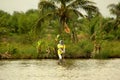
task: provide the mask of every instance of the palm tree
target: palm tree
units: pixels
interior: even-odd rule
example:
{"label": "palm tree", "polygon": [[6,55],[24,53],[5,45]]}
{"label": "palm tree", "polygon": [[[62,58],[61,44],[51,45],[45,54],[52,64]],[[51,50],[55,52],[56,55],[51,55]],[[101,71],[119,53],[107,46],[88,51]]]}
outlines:
{"label": "palm tree", "polygon": [[39,4],[38,5],[39,11],[41,12],[42,16],[41,18],[40,16],[39,22],[44,21],[42,20],[50,17],[53,16],[53,18],[57,17],[58,18],[61,25],[59,29],[60,33],[67,27],[68,29],[68,24],[67,24],[69,20],[70,20],[73,18],[73,14],[74,15],[78,17],[84,17],[83,13],[82,13],[81,9],[85,11],[87,14],[88,12],[89,11],[98,12],[98,8],[93,5],[94,4],[95,4],[94,2],[87,0],[40,0]]}
{"label": "palm tree", "polygon": [[110,8],[111,15],[112,14],[116,15],[116,18],[120,18],[120,2],[117,4],[112,4],[108,5],[108,8]]}
{"label": "palm tree", "polygon": [[110,8],[111,15],[112,14],[116,16],[116,21],[115,22],[116,26],[115,24],[116,28],[117,28],[117,27],[120,23],[120,2],[117,4],[112,4],[108,5],[108,8]]}
{"label": "palm tree", "polygon": [[112,4],[108,5],[108,7],[110,10],[111,14],[112,14],[116,16],[116,19],[113,21],[112,22],[114,25],[113,31],[114,31],[115,36],[117,36],[117,39],[120,39],[119,32],[120,34],[120,26],[119,28],[120,24],[120,2],[117,4]]}

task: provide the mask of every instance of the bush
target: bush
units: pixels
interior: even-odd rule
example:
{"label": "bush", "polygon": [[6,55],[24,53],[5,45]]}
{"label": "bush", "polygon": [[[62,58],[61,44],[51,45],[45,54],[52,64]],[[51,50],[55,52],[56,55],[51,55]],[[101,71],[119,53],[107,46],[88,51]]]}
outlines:
{"label": "bush", "polygon": [[66,50],[66,55],[67,57],[80,58],[80,57],[89,58],[91,54],[93,47],[92,43],[90,42],[92,41],[87,40],[83,40],[75,44],[71,43],[69,45],[68,44],[66,48],[67,52]]}
{"label": "bush", "polygon": [[83,53],[86,58],[89,58],[93,49],[93,45],[91,41],[86,39],[87,40],[84,40],[80,41],[79,45],[82,50],[83,48]]}
{"label": "bush", "polygon": [[78,46],[80,45],[70,44],[68,45],[66,45],[66,51],[65,56],[69,58],[73,57],[74,58],[78,58],[82,56],[81,53],[84,51]]}
{"label": "bush", "polygon": [[109,34],[105,36],[104,39],[107,40],[111,40],[115,39],[115,36],[113,34]]}

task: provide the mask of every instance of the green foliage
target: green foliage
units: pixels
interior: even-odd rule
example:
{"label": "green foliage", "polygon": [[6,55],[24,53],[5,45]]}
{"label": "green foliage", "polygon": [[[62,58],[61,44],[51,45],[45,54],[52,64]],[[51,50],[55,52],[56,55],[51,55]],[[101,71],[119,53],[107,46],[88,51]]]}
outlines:
{"label": "green foliage", "polygon": [[[59,32],[57,33],[62,34],[64,30],[64,27],[65,29],[64,23],[68,24],[70,20],[76,20],[80,17],[84,17],[84,13],[83,15],[81,11],[78,10],[80,9],[84,10],[87,14],[88,15],[89,15],[88,12],[97,14],[99,11],[97,7],[95,5],[94,7],[94,2],[87,0],[83,1],[85,0],[80,1],[82,0],[74,0],[76,1],[68,0],[63,0],[65,1],[61,0],[56,0],[58,1],[54,0],[52,0],[46,1],[48,0],[43,0],[39,2],[38,6],[40,13],[40,17],[38,23],[40,26],[36,26],[39,27],[41,27],[41,25],[44,21],[44,20],[48,20],[46,19],[50,18],[50,20],[54,20],[56,18],[58,19],[60,24],[59,25],[58,27],[59,31],[58,29]],[[72,32],[75,33],[73,30],[74,28],[73,26],[72,29],[73,27]],[[61,7],[58,7],[58,3],[60,6]],[[35,28],[38,29],[40,28]],[[74,19],[73,17],[74,15]],[[68,4],[69,3],[71,4]]]}
{"label": "green foliage", "polygon": [[4,27],[0,27],[0,36],[4,35],[8,35],[10,31],[9,30],[8,28]]}
{"label": "green foliage", "polygon": [[84,57],[89,58],[93,49],[93,45],[91,41],[89,40],[84,40],[80,41],[79,45],[81,49],[82,51],[83,49],[82,55],[83,53]]}
{"label": "green foliage", "polygon": [[101,47],[102,47],[101,52],[99,54],[95,55],[95,58],[99,58],[103,59],[106,58],[104,59],[109,58],[113,58],[120,57],[120,49],[119,51],[120,46],[120,42],[118,41],[104,41]]}
{"label": "green foliage", "polygon": [[68,45],[66,45],[66,50],[65,57],[72,58],[77,58],[82,57],[81,52],[82,54],[82,49],[78,46],[80,45],[70,44]]}
{"label": "green foliage", "polygon": [[[27,58],[31,59],[36,58],[57,58],[57,42],[55,42],[56,34],[60,33],[60,39],[64,39],[66,46],[66,50],[65,57],[70,58],[90,58],[91,54],[93,50],[94,46],[92,42],[94,40],[98,41],[101,45],[101,51],[99,54],[95,54],[95,58],[103,58],[116,57],[120,57],[120,41],[119,43],[120,37],[120,28],[119,21],[120,21],[118,17],[114,19],[109,18],[105,18],[104,19],[102,15],[96,15],[97,8],[91,5],[87,5],[88,0],[84,2],[85,6],[81,7],[85,10],[87,14],[86,18],[84,18],[80,17],[81,16],[85,15],[77,11],[77,9],[82,0],[75,0],[77,1],[67,5],[64,4],[67,4],[65,3],[73,0],[67,0],[64,2],[62,2],[63,0],[54,1],[62,4],[64,5],[60,5],[59,9],[55,8],[56,3],[52,3],[51,4],[52,0],[50,0],[51,5],[47,3],[43,0],[39,3],[39,11],[37,10],[31,9],[24,13],[25,12],[18,12],[16,11],[11,15],[1,10],[0,11],[0,54],[2,53],[3,54],[8,51],[12,56],[14,58],[21,58],[19,59]],[[69,35],[64,32],[60,32],[61,29],[63,31],[63,26],[64,28],[63,22],[66,22],[72,32]],[[37,54],[37,42],[38,40],[42,40],[41,48],[41,52]],[[96,9],[91,12],[92,11],[88,8]],[[82,37],[77,37],[82,34]],[[78,20],[78,15],[79,15],[80,18]],[[41,7],[44,6],[46,7]]]}
{"label": "green foliage", "polygon": [[104,39],[107,40],[111,40],[115,39],[115,35],[111,34],[109,34],[105,36]]}
{"label": "green foliage", "polygon": [[10,14],[8,14],[8,13],[1,10],[0,11],[0,27],[9,27],[9,22]]}
{"label": "green foliage", "polygon": [[99,58],[104,59],[109,58],[111,53],[112,53],[112,51],[108,49],[107,49],[103,51],[101,51],[101,53],[96,55],[96,58]]}
{"label": "green foliage", "polygon": [[120,18],[120,13],[119,15],[120,11],[120,2],[116,4],[112,4],[108,5],[108,9],[109,8],[111,13],[115,15],[116,15],[117,18]]}
{"label": "green foliage", "polygon": [[65,57],[79,58],[90,58],[91,53],[93,48],[93,46],[91,42],[92,41],[87,40],[84,40],[80,41],[80,42],[76,44],[70,43],[67,45],[65,46],[67,46],[66,49],[67,50],[65,55],[67,56]]}

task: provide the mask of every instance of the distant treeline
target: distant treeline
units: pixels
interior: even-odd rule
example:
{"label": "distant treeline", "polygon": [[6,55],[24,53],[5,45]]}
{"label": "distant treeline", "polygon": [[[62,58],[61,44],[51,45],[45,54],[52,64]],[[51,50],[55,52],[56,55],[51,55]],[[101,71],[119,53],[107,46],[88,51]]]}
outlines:
{"label": "distant treeline", "polygon": [[11,15],[8,13],[1,10],[0,11],[0,35],[2,35],[8,33],[16,33],[23,34],[27,33],[31,30],[35,23],[38,19],[39,18],[39,14],[38,10],[32,9],[28,10],[25,14],[24,12],[20,12],[16,11]]}

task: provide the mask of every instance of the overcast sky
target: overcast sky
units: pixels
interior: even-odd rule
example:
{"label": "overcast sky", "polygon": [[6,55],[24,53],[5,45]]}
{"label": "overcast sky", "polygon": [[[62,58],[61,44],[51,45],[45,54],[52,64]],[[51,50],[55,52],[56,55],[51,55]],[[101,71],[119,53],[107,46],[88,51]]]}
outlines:
{"label": "overcast sky", "polygon": [[[15,11],[21,11],[25,12],[30,9],[38,9],[38,4],[39,0],[0,0],[0,9],[10,13],[11,14]],[[109,10],[107,8],[108,5],[112,3],[116,3],[115,4],[119,2],[120,2],[120,0],[90,0],[96,2],[96,5],[99,9],[103,16],[104,15],[106,17],[107,17],[111,16]]]}

